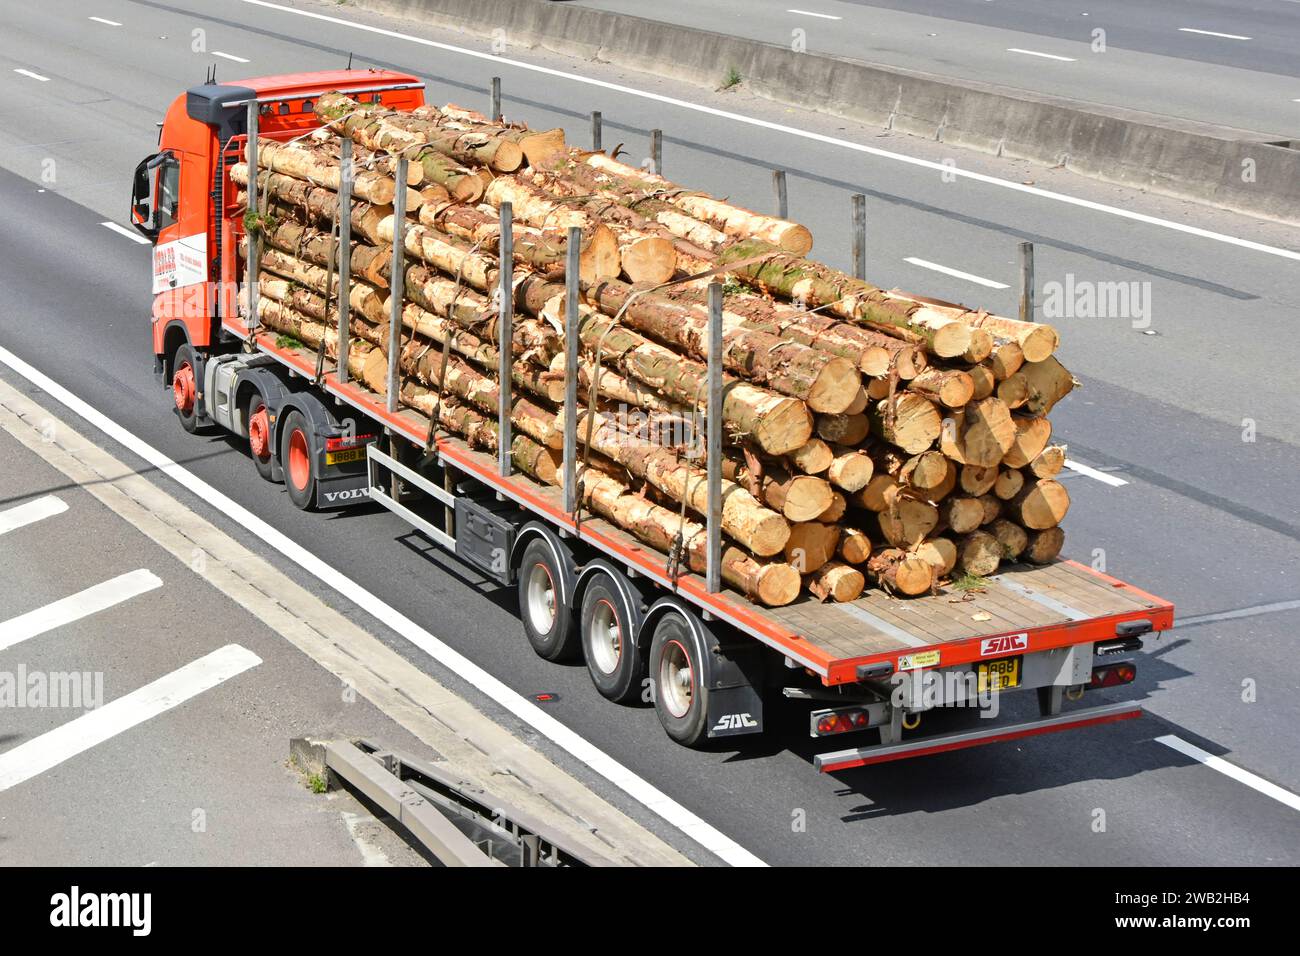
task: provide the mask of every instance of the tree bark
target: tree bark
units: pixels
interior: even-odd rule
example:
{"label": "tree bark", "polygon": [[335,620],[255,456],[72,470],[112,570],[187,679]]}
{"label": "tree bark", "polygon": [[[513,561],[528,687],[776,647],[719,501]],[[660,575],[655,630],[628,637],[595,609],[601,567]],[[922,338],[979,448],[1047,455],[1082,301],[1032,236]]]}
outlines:
{"label": "tree bark", "polygon": [[[854,400],[861,380],[857,368],[847,360],[766,333],[749,330],[723,316],[723,359],[726,369],[751,381],[806,402],[812,410],[834,412],[844,409]],[[677,300],[672,293],[647,292],[611,279],[586,287],[586,299],[610,317],[622,314],[622,321],[646,335],[682,349],[689,357],[707,360],[708,310],[694,302]]]}
{"label": "tree bark", "polygon": [[764,260],[737,267],[734,274],[752,287],[771,290],[810,307],[829,306],[834,313],[925,346],[931,353],[943,358],[961,357],[971,345],[970,326],[922,302],[897,298],[863,281],[855,279],[819,263],[788,254],[769,244],[754,240],[745,240],[731,244],[719,257],[724,264],[734,264],[761,256]]}
{"label": "tree bark", "polygon": [[[668,553],[681,533],[686,566],[697,573],[705,573],[707,566],[707,542],[705,526],[689,519],[683,522],[679,513],[651,502],[643,496],[633,493],[620,481],[598,470],[586,469],[580,479],[581,498],[586,507],[662,553]],[[783,606],[797,599],[801,579],[791,566],[785,563],[760,561],[733,546],[726,546],[721,555],[722,579],[751,599],[767,606]]]}
{"label": "tree bark", "polygon": [[409,115],[385,109],[375,104],[362,104],[340,93],[329,93],[321,96],[315,108],[317,114],[334,132],[345,133],[372,150],[400,151],[424,144],[464,165],[485,166],[501,172],[512,172],[522,165],[524,158],[522,147],[506,137],[479,132],[468,134],[462,130],[440,128],[438,124]]}
{"label": "tree bark", "polygon": [[[633,475],[646,481],[676,501],[685,500],[688,506],[699,513],[707,513],[707,475],[703,470],[684,463],[671,450],[634,438],[619,430],[611,419],[597,412],[591,423],[591,448],[624,466]],[[722,530],[757,556],[770,556],[780,551],[790,537],[789,524],[780,514],[765,507],[739,485],[723,479]],[[583,444],[587,439],[587,414],[581,412],[577,427],[578,441]]]}

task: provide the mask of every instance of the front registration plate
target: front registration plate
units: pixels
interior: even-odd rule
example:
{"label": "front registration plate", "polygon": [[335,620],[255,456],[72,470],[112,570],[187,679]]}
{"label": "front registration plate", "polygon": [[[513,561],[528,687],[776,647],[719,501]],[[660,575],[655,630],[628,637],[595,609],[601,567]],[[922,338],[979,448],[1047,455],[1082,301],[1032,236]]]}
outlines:
{"label": "front registration plate", "polygon": [[978,663],[978,691],[982,693],[990,687],[997,690],[1001,690],[1019,686],[1021,657],[1013,657]]}
{"label": "front registration plate", "polygon": [[347,463],[363,460],[365,457],[365,447],[329,452],[326,453],[326,464],[331,465]]}

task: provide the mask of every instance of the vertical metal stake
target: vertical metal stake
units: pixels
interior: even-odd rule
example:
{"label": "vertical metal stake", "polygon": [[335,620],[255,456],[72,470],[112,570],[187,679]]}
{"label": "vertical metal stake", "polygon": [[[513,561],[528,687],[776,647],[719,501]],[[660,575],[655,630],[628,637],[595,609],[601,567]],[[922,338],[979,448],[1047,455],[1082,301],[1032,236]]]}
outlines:
{"label": "vertical metal stake", "polygon": [[579,285],[581,228],[569,226],[567,239],[565,276],[566,284],[566,306],[564,331],[566,356],[565,367],[564,420],[563,443],[564,509],[570,516],[577,511],[578,491],[576,480],[576,427],[577,398],[579,374]]}
{"label": "vertical metal stake", "polygon": [[602,141],[602,115],[600,111],[591,111],[591,148],[594,152],[603,150]]}
{"label": "vertical metal stake", "polygon": [[722,285],[715,281],[708,286],[708,308],[709,312],[708,343],[706,433],[707,459],[707,510],[706,537],[707,550],[706,587],[711,594],[721,590],[721,521],[722,503],[721,480],[722,396],[722,317],[723,292]]}
{"label": "vertical metal stake", "polygon": [[1019,298],[1019,317],[1021,321],[1031,322],[1035,321],[1035,287],[1033,242],[1019,242],[1020,291]]}
{"label": "vertical metal stake", "polygon": [[788,219],[788,202],[786,172],[778,169],[773,171],[773,185],[776,199],[777,211],[777,216],[782,219]]}
{"label": "vertical metal stake", "polygon": [[653,128],[650,132],[651,158],[654,167],[652,172],[657,175],[662,175],[662,130]]}
{"label": "vertical metal stake", "polygon": [[389,326],[387,380],[387,410],[391,413],[397,413],[399,400],[399,382],[402,320],[404,291],[404,246],[406,227],[406,217],[408,160],[405,155],[399,155],[395,176],[397,186],[393,206],[394,231],[389,286]]}
{"label": "vertical metal stake", "polygon": [[499,475],[509,478],[512,468],[512,435],[511,431],[513,342],[513,258],[512,203],[503,201],[500,206],[499,289],[498,346],[499,350],[498,387],[498,459]]}
{"label": "vertical metal stake", "polygon": [[860,280],[866,280],[866,248],[865,194],[853,194],[852,200],[853,241],[852,245],[853,277]]}
{"label": "vertical metal stake", "polygon": [[490,118],[493,122],[497,122],[502,118],[501,105],[501,77],[492,77],[491,81],[490,104]]}
{"label": "vertical metal stake", "polygon": [[348,382],[348,360],[350,349],[350,294],[351,214],[353,179],[352,151],[353,143],[348,135],[341,138],[341,174],[338,195],[339,208],[338,213],[339,224],[338,271],[339,286],[338,303],[336,376],[339,384]]}
{"label": "vertical metal stake", "polygon": [[[245,286],[248,310],[246,325],[251,334],[255,332],[260,324],[258,305],[259,292],[258,283],[260,264],[260,238],[255,230],[248,233],[248,253],[246,263]],[[257,188],[258,158],[258,133],[259,105],[254,97],[247,105],[247,161],[250,172],[249,200],[254,210],[258,210],[258,197],[260,192]]]}

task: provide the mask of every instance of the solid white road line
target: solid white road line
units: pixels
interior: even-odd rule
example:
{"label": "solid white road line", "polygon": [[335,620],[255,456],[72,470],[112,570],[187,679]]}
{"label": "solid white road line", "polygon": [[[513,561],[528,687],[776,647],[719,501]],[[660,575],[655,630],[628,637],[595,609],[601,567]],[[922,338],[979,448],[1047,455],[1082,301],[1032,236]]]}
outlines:
{"label": "solid white road line", "polygon": [[139,244],[150,244],[148,239],[129,229],[116,223],[107,221],[99,223],[103,226],[130,239]]}
{"label": "solid white road line", "polygon": [[49,78],[26,69],[20,68],[15,68],[12,72],[43,82],[48,82]]}
{"label": "solid white road line", "polygon": [[8,509],[0,513],[0,535],[13,531],[24,526],[67,511],[69,506],[61,499],[53,495],[49,495]]}
{"label": "solid white road line", "polygon": [[114,606],[142,594],[162,586],[162,581],[149,570],[140,569],[119,576],[6,621],[0,623],[0,652],[20,642]]}
{"label": "solid white road line", "polygon": [[1097,480],[1114,487],[1119,487],[1128,484],[1126,480],[1098,470],[1067,458],[1064,462],[1064,466],[1080,474]]}
{"label": "solid white road line", "polygon": [[249,63],[249,60],[238,56],[220,51],[212,51],[212,56],[220,57],[240,63]]}
{"label": "solid white road line", "polygon": [[91,425],[206,502],[450,670],[610,782],[727,863],[737,866],[764,866],[763,861],[567,727],[557,719],[314,554],[111,419],[7,349],[0,347],[0,363],[16,372]]}
{"label": "solid white road line", "polygon": [[1251,37],[1224,33],[1185,27],[1178,30],[1181,32],[1237,40],[1249,40],[1254,39]]}
{"label": "solid white road line", "polygon": [[165,712],[261,663],[261,659],[241,645],[229,644],[103,706],[0,754],[0,792],[13,787],[129,729]]}
{"label": "solid white road line", "polygon": [[1011,52],[1026,55],[1059,61],[1070,62],[1076,62],[1075,58],[1029,50],[1020,48],[1007,48],[1007,52]]}
{"label": "solid white road line", "polygon": [[995,289],[1007,289],[1009,285],[1002,283],[915,257],[907,257],[902,261],[924,268],[950,276],[963,279],[983,286]]}
{"label": "solid white road line", "polygon": [[404,40],[425,46],[622,93],[725,119],[936,171],[948,176],[956,175],[970,180],[1131,220],[1300,262],[1300,252],[1268,245],[1048,190],[963,169],[940,162],[922,159],[850,141],[630,87],[465,48],[306,10],[292,8],[265,0],[239,0],[244,3],[390,38]]}
{"label": "solid white road line", "polygon": [[796,9],[789,9],[785,12],[802,15],[831,20],[841,20],[842,17],[831,15]]}
{"label": "solid white road line", "polygon": [[108,19],[103,18],[96,16],[90,16],[88,19],[95,22],[113,27],[118,27],[122,26],[122,23]]}
{"label": "solid white road line", "polygon": [[1159,743],[1171,748],[1295,810],[1300,811],[1300,796],[1201,749],[1173,735],[1166,735],[1154,739]]}

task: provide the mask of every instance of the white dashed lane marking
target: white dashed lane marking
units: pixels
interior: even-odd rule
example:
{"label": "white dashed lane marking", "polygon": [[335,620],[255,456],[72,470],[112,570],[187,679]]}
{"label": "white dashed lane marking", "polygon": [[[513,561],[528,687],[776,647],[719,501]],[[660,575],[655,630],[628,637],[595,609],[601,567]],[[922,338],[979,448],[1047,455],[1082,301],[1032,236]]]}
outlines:
{"label": "white dashed lane marking", "polygon": [[261,659],[241,645],[229,644],[101,707],[97,708],[50,731],[0,754],[0,792],[13,787],[113,737],[171,709],[261,663]]}
{"label": "white dashed lane marking", "polygon": [[56,496],[48,495],[39,499],[16,506],[0,512],[0,535],[67,511],[68,505]]}
{"label": "white dashed lane marking", "polygon": [[140,569],[119,576],[6,621],[0,623],[0,651],[5,650],[23,641],[107,609],[162,586],[162,580],[148,570]]}

